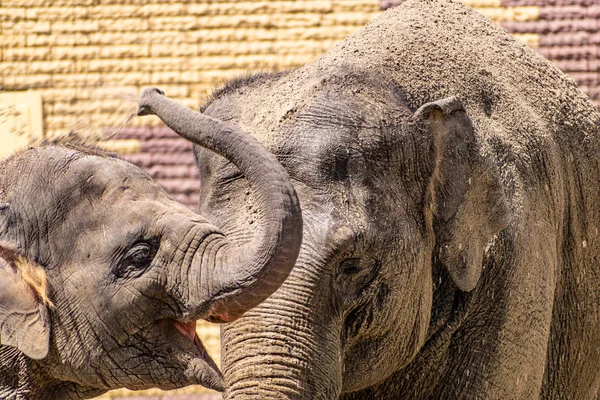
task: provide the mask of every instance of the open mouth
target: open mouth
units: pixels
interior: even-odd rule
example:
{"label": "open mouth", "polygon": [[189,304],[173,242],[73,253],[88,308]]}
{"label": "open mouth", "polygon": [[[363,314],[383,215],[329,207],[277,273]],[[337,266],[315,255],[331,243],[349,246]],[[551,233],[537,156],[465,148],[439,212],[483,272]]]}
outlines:
{"label": "open mouth", "polygon": [[225,391],[225,386],[223,377],[218,368],[210,356],[197,334],[196,329],[196,321],[190,321],[188,322],[171,319],[170,322],[182,336],[191,342],[199,354],[196,354],[196,359],[193,363],[193,369],[198,378],[201,385],[217,391]]}

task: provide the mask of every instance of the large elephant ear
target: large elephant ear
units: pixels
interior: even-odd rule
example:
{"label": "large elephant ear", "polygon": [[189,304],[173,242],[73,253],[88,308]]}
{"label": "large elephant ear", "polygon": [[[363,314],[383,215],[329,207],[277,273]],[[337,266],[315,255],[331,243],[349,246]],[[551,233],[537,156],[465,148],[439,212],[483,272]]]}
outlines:
{"label": "large elephant ear", "polygon": [[423,105],[415,114],[415,118],[423,123],[433,136],[435,149],[435,167],[430,181],[427,202],[427,214],[434,232],[438,259],[447,269],[457,287],[464,292],[474,289],[481,275],[484,250],[496,234],[508,225],[508,214],[505,196],[494,165],[482,156],[475,136],[474,129],[461,101],[456,96]]}
{"label": "large elephant ear", "polygon": [[47,298],[40,298],[39,287],[40,281],[44,279],[42,268],[25,261],[0,243],[0,345],[14,346],[32,359],[42,359],[46,357],[49,349],[50,331],[50,319]]}

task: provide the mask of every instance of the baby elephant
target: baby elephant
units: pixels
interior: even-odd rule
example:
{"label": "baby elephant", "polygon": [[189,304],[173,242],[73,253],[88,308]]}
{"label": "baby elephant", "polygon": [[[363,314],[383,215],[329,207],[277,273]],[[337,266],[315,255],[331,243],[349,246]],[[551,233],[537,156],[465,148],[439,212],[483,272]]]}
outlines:
{"label": "baby elephant", "polygon": [[138,115],[156,114],[176,131],[194,143],[218,152],[239,167],[254,190],[248,196],[256,201],[257,235],[240,243],[225,236],[219,228],[175,201],[142,170],[131,164],[99,151],[73,146],[51,146],[32,148],[0,161],[0,399],[76,399],[93,397],[115,388],[145,389],[153,386],[167,390],[197,383],[222,392],[225,388],[224,379],[195,333],[196,320],[202,318],[215,322],[231,321],[263,301],[281,285],[294,265],[300,246],[302,230],[301,212],[295,192],[286,173],[273,156],[251,137],[217,120],[194,112],[168,99],[158,89],[147,89],[142,96]]}

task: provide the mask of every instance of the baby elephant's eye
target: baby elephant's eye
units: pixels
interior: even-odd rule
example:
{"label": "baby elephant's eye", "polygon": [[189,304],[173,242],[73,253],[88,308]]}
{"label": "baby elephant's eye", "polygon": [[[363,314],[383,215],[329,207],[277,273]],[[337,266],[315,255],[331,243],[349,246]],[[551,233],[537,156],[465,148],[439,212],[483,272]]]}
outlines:
{"label": "baby elephant's eye", "polygon": [[157,246],[147,242],[138,242],[130,248],[119,264],[120,264],[114,274],[119,277],[136,277],[140,275],[150,266],[157,252]]}

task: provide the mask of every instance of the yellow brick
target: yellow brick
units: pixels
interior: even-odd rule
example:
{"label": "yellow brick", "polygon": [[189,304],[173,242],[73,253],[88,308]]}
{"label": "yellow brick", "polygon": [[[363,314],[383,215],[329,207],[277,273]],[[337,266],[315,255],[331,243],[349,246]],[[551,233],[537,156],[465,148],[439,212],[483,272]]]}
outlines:
{"label": "yellow brick", "polygon": [[28,68],[29,62],[0,62],[0,76],[13,75],[26,75],[28,72]]}
{"label": "yellow brick", "polygon": [[254,2],[243,2],[232,5],[228,3],[192,3],[187,5],[187,13],[194,15],[230,15],[253,14],[271,14],[294,13],[324,13],[332,11],[332,5],[330,1],[258,1]]}
{"label": "yellow brick", "polygon": [[47,129],[51,130],[60,129],[66,129],[70,131],[81,132],[84,134],[87,134],[91,133],[92,129],[91,119],[89,115],[82,114],[78,115],[70,115],[54,114],[52,115],[48,115],[45,117],[45,121]]}
{"label": "yellow brick", "polygon": [[27,36],[23,34],[0,34],[0,48],[15,47],[25,47],[27,42]]}
{"label": "yellow brick", "polygon": [[181,32],[186,38],[186,42],[194,43],[209,42],[225,42],[242,41],[253,42],[258,41],[303,40],[315,40],[334,39],[339,40],[344,38],[358,29],[358,26],[337,26],[333,29],[329,26],[325,27],[293,28],[269,29],[252,29],[240,28],[212,29]]}
{"label": "yellow brick", "polygon": [[335,13],[324,15],[322,17],[322,26],[328,26],[351,25],[353,26],[361,27],[369,22],[376,17],[379,13],[348,12],[341,12],[339,13]]}
{"label": "yellow brick", "polygon": [[[316,13],[312,14],[306,13],[296,13],[292,14],[275,14],[270,16],[268,26],[281,27],[309,27],[320,26],[323,18],[331,14],[320,14]],[[240,22],[238,26],[246,26],[244,18],[240,18]]]}
{"label": "yellow brick", "polygon": [[226,70],[230,69],[247,70],[267,69],[268,70],[299,66],[316,58],[316,54],[303,53],[301,54],[295,54],[281,55],[275,54],[226,56],[212,56],[193,58],[188,59],[189,70]]}
{"label": "yellow brick", "polygon": [[42,33],[49,33],[51,26],[50,22],[46,21],[3,21],[2,24],[2,34],[19,34]]}
{"label": "yellow brick", "polygon": [[188,59],[187,57],[155,57],[153,58],[142,58],[137,60],[138,66],[137,70],[141,72],[149,72],[172,71],[180,71],[188,69],[187,63]]}
{"label": "yellow brick", "polygon": [[46,21],[81,19],[88,17],[88,8],[79,6],[80,7],[32,7],[26,9],[26,13],[27,19],[33,20]]}
{"label": "yellow brick", "polygon": [[67,47],[57,46],[52,48],[52,55],[54,59],[76,59],[74,60],[85,59],[98,58],[100,54],[101,48],[98,46],[83,46]]}
{"label": "yellow brick", "polygon": [[231,55],[254,54],[281,54],[279,55],[294,53],[317,53],[322,54],[335,45],[338,40],[280,40],[278,41],[230,42],[214,42],[204,43],[200,45],[201,55],[220,55],[224,54]]}
{"label": "yellow brick", "polygon": [[26,8],[9,7],[3,6],[0,9],[0,21],[17,21],[21,20],[26,19]]}
{"label": "yellow brick", "polygon": [[3,80],[4,90],[25,90],[35,88],[40,88],[49,87],[52,83],[52,75],[46,75],[42,74],[36,75],[30,74],[26,75],[22,75],[10,74],[2,77]]}
{"label": "yellow brick", "polygon": [[136,105],[135,102],[113,97],[114,98],[71,101],[59,101],[53,103],[52,113],[57,114],[71,114],[98,113],[108,113],[121,112],[132,108],[132,105]]}
{"label": "yellow brick", "polygon": [[129,18],[138,16],[138,11],[141,7],[138,5],[127,5],[123,4],[117,5],[108,5],[104,4],[88,8],[89,14],[89,18],[96,19],[101,19],[105,18],[114,19]]}
{"label": "yellow brick", "polygon": [[150,57],[159,57],[168,56],[172,57],[189,56],[196,56],[200,54],[199,46],[195,44],[187,44],[176,46],[169,44],[152,44],[150,47]]}
{"label": "yellow brick", "polygon": [[137,10],[137,14],[143,17],[169,16],[173,16],[182,15],[190,12],[186,8],[193,4],[188,4],[186,5],[177,3],[169,4],[164,3],[162,4],[146,4],[142,6]]}
{"label": "yellow brick", "polygon": [[150,73],[138,72],[131,72],[127,73],[102,73],[102,83],[106,85],[115,86],[150,85],[152,82],[150,78]]}
{"label": "yellow brick", "polygon": [[[203,83],[199,84],[189,84],[190,97],[197,99],[202,103],[204,101],[204,97],[213,91],[215,87],[212,83]],[[203,76],[203,72],[201,72],[200,75]]]}
{"label": "yellow brick", "polygon": [[540,16],[540,7],[527,7],[514,7],[514,20],[519,22],[532,21],[539,20]]}
{"label": "yellow brick", "polygon": [[89,88],[89,95],[85,98],[92,99],[98,99],[102,100],[109,99],[114,99],[116,98],[126,100],[131,100],[135,99],[135,101],[139,100],[139,96],[142,94],[139,88],[133,85],[121,85],[117,87],[101,87]]}
{"label": "yellow brick", "polygon": [[203,85],[210,84],[208,85],[214,86],[223,83],[228,80],[248,73],[248,69],[239,68],[237,69],[233,68],[231,69],[212,69],[214,70],[207,69],[200,72],[200,78],[199,82]]}
{"label": "yellow brick", "polygon": [[104,45],[111,45],[118,43],[122,45],[137,44],[169,44],[174,45],[184,43],[190,43],[186,37],[185,32],[176,30],[170,31],[149,31],[107,32],[95,33],[88,35],[89,44]]}
{"label": "yellow brick", "polygon": [[150,84],[150,83],[159,85],[164,83],[168,84],[179,83],[193,83],[198,82],[199,78],[199,72],[193,69],[186,71],[173,71],[155,72],[151,74],[150,80],[146,81]]}
{"label": "yellow brick", "polygon": [[94,32],[99,30],[100,25],[98,21],[81,19],[79,20],[71,20],[67,21],[59,20],[52,22],[52,33],[59,33],[90,32]]}
{"label": "yellow brick", "polygon": [[52,86],[41,90],[42,95],[42,99],[46,102],[52,102],[63,101],[68,102],[74,99],[83,98],[87,98],[89,95],[89,91],[78,88],[60,87],[56,86]]}
{"label": "yellow brick", "polygon": [[332,3],[333,8],[333,12],[342,12],[355,11],[375,13],[376,12],[380,12],[380,4],[379,0],[333,0]]}
{"label": "yellow brick", "polygon": [[538,34],[528,33],[524,33],[520,34],[513,34],[513,37],[514,36],[522,41],[527,45],[532,48],[539,48],[540,46],[540,37]]}
{"label": "yellow brick", "polygon": [[75,66],[77,72],[118,72],[139,71],[139,59],[94,59],[90,60],[81,60],[76,63]]}
{"label": "yellow brick", "polygon": [[148,57],[150,54],[149,45],[145,44],[139,45],[129,45],[107,46],[102,46],[100,50],[100,57],[107,58],[131,58]]}
{"label": "yellow brick", "polygon": [[[188,85],[182,84],[161,84],[160,89],[164,91],[167,96],[171,98],[187,98],[189,95],[189,89]],[[141,96],[142,91],[146,86],[141,86],[137,88],[137,97]]]}
{"label": "yellow brick", "polygon": [[94,4],[98,0],[2,0],[2,6],[27,7],[59,7],[88,6]]}
{"label": "yellow brick", "polygon": [[106,151],[112,152],[120,154],[132,154],[139,153],[141,149],[141,144],[140,140],[132,139],[121,139],[119,140],[106,140],[98,142],[97,146]]}
{"label": "yellow brick", "polygon": [[178,30],[185,31],[193,29],[208,28],[208,26],[204,26],[198,25],[196,17],[187,15],[186,16],[170,17],[160,17],[152,18],[149,23],[150,27],[148,28],[153,31],[174,31]]}
{"label": "yellow brick", "polygon": [[33,34],[27,35],[27,46],[74,46],[89,45],[90,43],[89,36],[84,33],[74,33],[72,34],[62,33],[60,34]]}
{"label": "yellow brick", "polygon": [[7,61],[16,61],[21,60],[25,61],[40,60],[45,60],[50,58],[50,48],[36,47],[32,48],[28,47],[23,48],[10,48],[4,49],[3,55],[3,59]]}
{"label": "yellow brick", "polygon": [[53,82],[56,87],[86,87],[98,85],[102,85],[104,82],[101,77],[100,73],[85,73],[83,74],[57,74],[53,75]]}
{"label": "yellow brick", "polygon": [[149,24],[147,19],[133,18],[122,18],[120,19],[103,19],[99,21],[101,31],[119,32],[122,31],[146,31],[150,29]]}
{"label": "yellow brick", "polygon": [[42,74],[65,73],[73,73],[75,69],[74,62],[69,60],[63,61],[35,61],[29,63],[29,73],[36,74]]}

